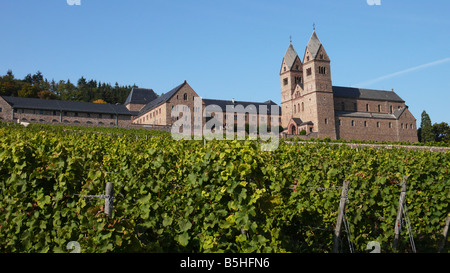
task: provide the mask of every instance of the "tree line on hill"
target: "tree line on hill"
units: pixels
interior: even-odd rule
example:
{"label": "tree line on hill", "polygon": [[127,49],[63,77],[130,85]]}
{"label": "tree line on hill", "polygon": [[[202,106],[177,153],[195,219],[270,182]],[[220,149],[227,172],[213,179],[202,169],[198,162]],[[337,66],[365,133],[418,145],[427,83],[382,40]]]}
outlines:
{"label": "tree line on hill", "polygon": [[39,70],[33,75],[29,74],[23,79],[16,79],[12,71],[8,70],[6,74],[0,77],[0,95],[5,96],[10,96],[31,98],[50,99],[87,102],[107,103],[114,104],[124,104],[132,88],[138,86],[120,85],[116,82],[114,86],[109,83],[102,82],[91,79],[89,81],[82,76],[75,85],[69,79],[66,81],[62,80],[56,81],[54,80],[48,81]]}

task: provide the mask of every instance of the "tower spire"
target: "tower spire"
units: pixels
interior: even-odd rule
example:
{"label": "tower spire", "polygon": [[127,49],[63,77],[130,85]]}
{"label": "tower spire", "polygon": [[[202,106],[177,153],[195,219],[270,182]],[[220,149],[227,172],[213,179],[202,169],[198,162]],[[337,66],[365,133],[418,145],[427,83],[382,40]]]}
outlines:
{"label": "tower spire", "polygon": [[315,31],[315,23],[313,23],[313,31]]}
{"label": "tower spire", "polygon": [[292,36],[290,34],[290,44],[292,44]]}

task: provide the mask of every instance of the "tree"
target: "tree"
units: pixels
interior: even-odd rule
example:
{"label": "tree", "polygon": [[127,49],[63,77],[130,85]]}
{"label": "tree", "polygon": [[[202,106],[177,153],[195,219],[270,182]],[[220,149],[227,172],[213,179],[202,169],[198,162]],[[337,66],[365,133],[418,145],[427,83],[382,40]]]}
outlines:
{"label": "tree", "polygon": [[432,130],[434,134],[435,140],[438,142],[450,142],[450,126],[445,122],[440,122],[442,123],[437,123],[433,124]]}
{"label": "tree", "polygon": [[0,95],[13,96],[17,96],[18,92],[21,88],[18,82],[14,77],[12,70],[8,70],[6,75],[2,77],[0,75]]}
{"label": "tree", "polygon": [[101,99],[96,99],[98,100],[93,101],[93,103],[106,104],[108,103],[106,102],[105,101]]}
{"label": "tree", "polygon": [[21,97],[31,98],[35,98],[39,97],[37,95],[38,91],[35,87],[28,83],[25,83],[22,87],[22,89],[18,91],[18,96]]}
{"label": "tree", "polygon": [[420,141],[423,142],[430,142],[435,141],[431,120],[429,116],[426,112],[427,111],[423,111],[421,115],[420,135]]}
{"label": "tree", "polygon": [[44,91],[39,91],[37,94],[37,95],[40,99],[55,100],[59,99],[59,97],[54,93],[48,90],[42,90]]}

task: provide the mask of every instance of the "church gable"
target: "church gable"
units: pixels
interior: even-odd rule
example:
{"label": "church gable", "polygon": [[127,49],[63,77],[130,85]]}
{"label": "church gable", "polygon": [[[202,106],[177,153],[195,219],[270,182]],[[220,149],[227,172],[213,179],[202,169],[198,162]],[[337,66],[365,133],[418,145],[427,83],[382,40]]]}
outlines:
{"label": "church gable", "polygon": [[330,60],[323,46],[321,45],[319,50],[318,51],[316,58],[318,60],[330,61]]}

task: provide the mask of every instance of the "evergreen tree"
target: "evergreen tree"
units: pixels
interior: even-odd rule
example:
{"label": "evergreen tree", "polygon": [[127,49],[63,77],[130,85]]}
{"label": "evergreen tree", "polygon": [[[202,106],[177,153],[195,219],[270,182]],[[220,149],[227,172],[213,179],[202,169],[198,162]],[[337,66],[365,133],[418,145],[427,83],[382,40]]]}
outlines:
{"label": "evergreen tree", "polygon": [[429,116],[426,112],[427,111],[423,111],[421,115],[420,136],[420,141],[423,142],[430,142],[435,141],[431,120]]}
{"label": "evergreen tree", "polygon": [[437,123],[433,124],[433,132],[435,136],[435,140],[438,142],[446,142],[450,143],[450,125],[445,122],[440,122],[442,123]]}

